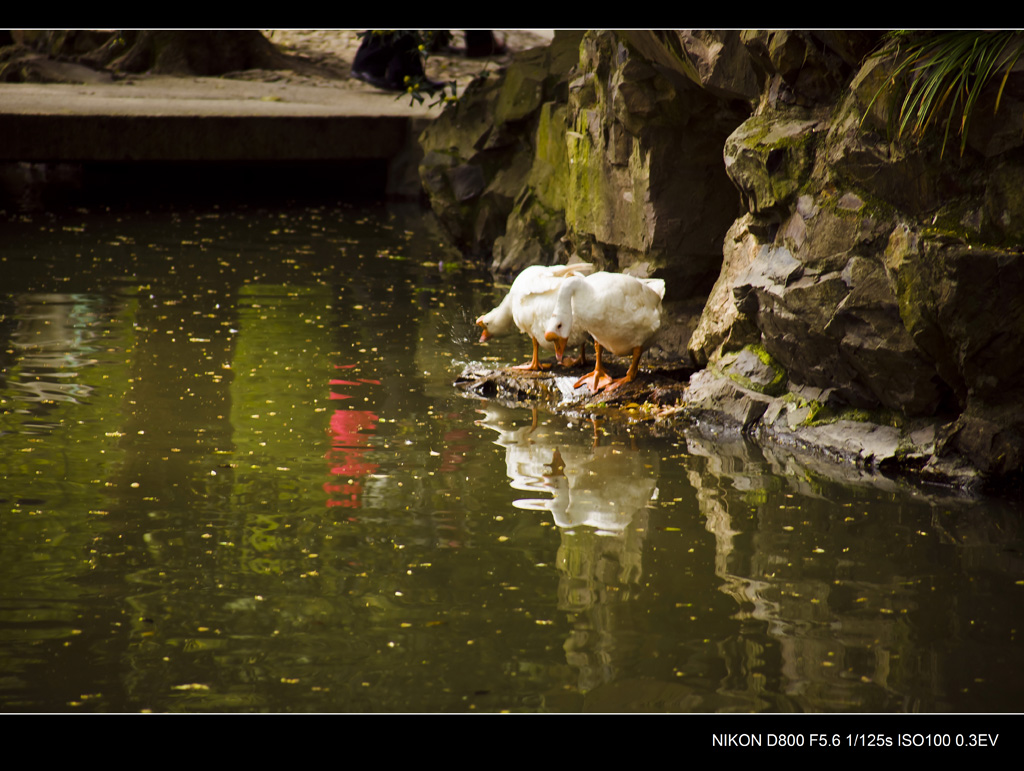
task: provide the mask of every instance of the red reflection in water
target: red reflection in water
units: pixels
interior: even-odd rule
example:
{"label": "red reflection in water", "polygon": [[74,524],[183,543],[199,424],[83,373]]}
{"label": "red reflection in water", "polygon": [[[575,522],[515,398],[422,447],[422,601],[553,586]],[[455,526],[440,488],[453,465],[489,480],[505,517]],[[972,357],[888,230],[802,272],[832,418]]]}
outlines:
{"label": "red reflection in water", "polygon": [[[454,429],[448,431],[444,434],[445,448],[442,454],[442,460],[439,471],[443,473],[455,471],[465,458],[472,445],[466,443],[456,443],[460,440],[465,440],[470,434],[466,429]],[[457,419],[457,415],[453,413],[445,417]]]}
{"label": "red reflection in water", "polygon": [[[324,490],[330,495],[326,505],[359,508],[362,489],[361,477],[374,472],[379,467],[374,463],[367,462],[362,458],[369,446],[369,435],[375,430],[378,416],[370,410],[337,410],[331,418],[330,427],[332,447],[325,457],[331,465],[330,474],[346,478],[344,482],[324,484]],[[349,388],[365,385],[379,385],[381,381],[366,379],[349,380],[333,379],[329,381],[332,388],[342,386]],[[351,399],[352,395],[331,391],[330,398],[336,400]],[[356,365],[336,365],[336,369],[351,369]]]}

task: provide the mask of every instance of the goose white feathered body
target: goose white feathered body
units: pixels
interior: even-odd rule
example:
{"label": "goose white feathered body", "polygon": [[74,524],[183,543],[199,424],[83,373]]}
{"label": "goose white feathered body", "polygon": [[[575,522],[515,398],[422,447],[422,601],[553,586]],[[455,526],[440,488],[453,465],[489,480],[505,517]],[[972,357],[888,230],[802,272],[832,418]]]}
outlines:
{"label": "goose white feathered body", "polygon": [[[554,309],[557,292],[568,276],[576,275],[583,276],[593,272],[593,265],[579,263],[571,266],[554,266],[547,268],[532,266],[524,271],[520,276],[536,268],[542,269],[520,284],[518,277],[509,293],[512,298],[512,316],[515,324],[519,330],[537,341],[539,345],[547,350],[554,350],[554,345],[544,339],[545,327]],[[582,345],[587,341],[586,330],[580,325],[569,337],[568,346]]]}
{"label": "goose white feathered body", "polygon": [[612,388],[635,377],[640,356],[662,325],[662,301],[666,290],[663,279],[639,279],[630,275],[600,272],[586,277],[571,277],[564,280],[556,296],[555,307],[545,329],[545,338],[556,345],[556,354],[576,331],[575,327],[581,326],[594,338],[597,345],[598,363],[595,369],[593,390],[597,392],[599,380],[610,379],[604,373],[600,363],[601,348],[606,349],[617,355],[632,354],[633,360],[626,377],[614,383]]}
{"label": "goose white feathered body", "polygon": [[[534,345],[534,358],[525,368],[536,369],[540,366],[537,361],[538,347],[554,351],[554,344],[544,339],[545,326],[554,309],[556,295],[563,282],[570,276],[584,276],[593,272],[593,266],[587,263],[577,263],[571,265],[531,266],[523,270],[515,279],[507,295],[495,309],[477,319],[477,324],[485,328],[481,340],[510,331],[513,324],[522,332],[530,336]],[[586,330],[577,324],[577,330],[570,336],[567,345],[583,345],[586,341]]]}

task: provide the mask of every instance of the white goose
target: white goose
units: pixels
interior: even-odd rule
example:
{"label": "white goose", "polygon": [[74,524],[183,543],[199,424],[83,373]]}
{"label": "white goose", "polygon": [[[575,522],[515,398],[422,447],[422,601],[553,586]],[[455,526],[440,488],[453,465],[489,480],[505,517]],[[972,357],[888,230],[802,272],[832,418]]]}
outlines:
{"label": "white goose", "polygon": [[[544,338],[545,326],[554,309],[555,298],[559,288],[568,276],[587,276],[594,271],[594,265],[582,262],[569,265],[531,266],[523,270],[515,279],[507,295],[497,307],[477,319],[476,323],[483,328],[480,341],[509,332],[514,324],[521,331],[529,335],[534,345],[531,362],[514,367],[530,371],[540,370],[542,366],[539,362],[539,347],[552,350],[556,347]],[[565,345],[581,345],[581,357],[576,361],[569,364],[585,363],[586,330],[577,324],[577,329]]]}
{"label": "white goose", "polygon": [[[639,359],[662,324],[662,302],[665,291],[664,279],[639,279],[629,275],[600,272],[589,276],[565,278],[557,294],[554,310],[545,328],[545,339],[554,345],[557,358],[560,362],[569,337],[575,333],[578,326],[582,326],[595,340],[596,363],[594,370],[576,382],[575,388],[591,379],[590,390],[595,393],[603,389],[612,390],[636,377]],[[617,355],[632,354],[632,361],[625,377],[614,380],[604,371],[601,360],[603,347]]]}

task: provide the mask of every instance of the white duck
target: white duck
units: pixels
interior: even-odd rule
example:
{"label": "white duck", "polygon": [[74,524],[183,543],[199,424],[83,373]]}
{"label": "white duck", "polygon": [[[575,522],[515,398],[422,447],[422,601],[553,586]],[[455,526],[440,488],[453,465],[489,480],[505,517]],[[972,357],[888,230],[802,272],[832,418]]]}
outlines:
{"label": "white duck", "polygon": [[[569,337],[575,333],[577,326],[582,326],[595,340],[596,363],[594,370],[576,383],[575,388],[591,379],[590,390],[595,393],[603,389],[612,390],[636,377],[639,359],[662,324],[662,301],[666,290],[663,279],[639,279],[630,275],[599,272],[588,277],[566,277],[557,293],[554,310],[545,328],[545,339],[554,345],[557,358],[560,362]],[[632,361],[625,377],[614,380],[604,371],[601,360],[603,347],[617,355],[632,354]]]}
{"label": "white duck", "polygon": [[[513,324],[521,331],[529,335],[534,345],[531,362],[514,367],[531,371],[539,370],[542,366],[539,362],[539,347],[552,351],[555,346],[544,338],[545,326],[554,309],[555,298],[559,288],[568,276],[587,276],[595,270],[593,265],[581,262],[569,265],[531,266],[523,270],[515,279],[507,295],[497,307],[477,319],[476,323],[484,329],[479,341],[484,342],[491,337],[510,332]],[[565,345],[581,345],[581,357],[576,361],[569,364],[585,363],[586,330],[577,324],[577,329]]]}

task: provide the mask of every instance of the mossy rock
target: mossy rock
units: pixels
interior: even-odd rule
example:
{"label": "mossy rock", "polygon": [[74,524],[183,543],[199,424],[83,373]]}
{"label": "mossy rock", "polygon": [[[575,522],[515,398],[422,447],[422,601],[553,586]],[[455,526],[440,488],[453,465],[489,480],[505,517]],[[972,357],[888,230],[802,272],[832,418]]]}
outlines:
{"label": "mossy rock", "polygon": [[788,379],[786,371],[761,345],[747,345],[737,353],[725,355],[720,363],[723,373],[743,388],[770,396],[779,396],[785,393]]}

